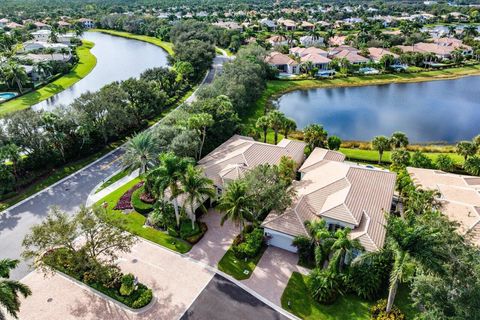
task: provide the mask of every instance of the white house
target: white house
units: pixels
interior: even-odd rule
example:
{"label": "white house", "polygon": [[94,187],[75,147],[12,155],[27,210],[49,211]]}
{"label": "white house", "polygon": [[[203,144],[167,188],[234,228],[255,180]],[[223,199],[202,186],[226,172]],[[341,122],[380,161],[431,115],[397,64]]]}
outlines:
{"label": "white house", "polygon": [[395,188],[396,174],[387,171],[367,168],[350,164],[344,162],[345,156],[341,153],[316,147],[299,170],[301,174],[301,180],[293,183],[297,194],[291,206],[283,212],[271,212],[262,224],[269,245],[281,248],[295,253],[297,249],[292,243],[294,238],[301,235],[308,236],[304,223],[321,219],[325,220],[329,229],[334,230],[347,227],[351,229],[350,237],[359,241],[366,251],[371,252],[379,250],[384,246],[386,232],[385,228],[386,222],[385,213],[390,212]]}
{"label": "white house", "polygon": [[278,69],[281,73],[292,74],[299,74],[300,72],[300,67],[298,62],[287,55],[275,51],[273,52],[272,52],[267,56],[265,60],[269,65]]}
{"label": "white house", "polygon": [[324,38],[319,36],[314,36],[306,35],[308,36],[303,36],[299,38],[300,44],[306,47],[313,46],[323,46],[324,44]]}
{"label": "white house", "polygon": [[78,22],[82,23],[82,24],[85,28],[90,29],[94,27],[94,23],[92,19],[85,18],[81,18],[77,20],[79,21]]}
{"label": "white house", "polygon": [[21,51],[24,52],[29,52],[37,50],[40,50],[53,49],[57,52],[65,48],[67,49],[70,47],[66,45],[59,43],[51,43],[40,41],[28,41],[24,43],[23,42],[23,47]]}

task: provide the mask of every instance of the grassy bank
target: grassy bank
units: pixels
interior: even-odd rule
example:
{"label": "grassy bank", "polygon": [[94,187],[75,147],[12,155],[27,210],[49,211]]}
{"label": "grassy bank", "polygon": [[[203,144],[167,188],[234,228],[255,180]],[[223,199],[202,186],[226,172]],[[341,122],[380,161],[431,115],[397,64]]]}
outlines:
{"label": "grassy bank", "polygon": [[0,116],[3,116],[8,113],[28,108],[35,104],[45,100],[58,93],[70,87],[82,79],[90,73],[95,66],[97,61],[95,56],[90,51],[93,47],[95,43],[84,40],[83,45],[77,48],[76,50],[79,60],[77,64],[69,73],[46,85],[34,91],[30,92],[15,99],[0,104]]}
{"label": "grassy bank", "polygon": [[173,43],[169,42],[166,42],[154,37],[142,35],[138,35],[126,32],[112,30],[102,29],[93,29],[90,31],[100,32],[102,33],[125,38],[132,39],[149,43],[160,47],[165,50],[168,54],[173,56],[174,54],[173,47]]}
{"label": "grassy bank", "polygon": [[[328,320],[341,320],[345,319],[360,320],[370,320],[370,308],[373,303],[362,299],[354,295],[349,294],[341,295],[332,305],[326,305],[316,302],[309,294],[306,282],[307,277],[299,273],[294,272],[291,277],[285,290],[281,298],[281,303],[283,308],[288,311],[303,319]],[[404,287],[400,287],[398,291],[395,304],[405,313],[407,319],[414,319],[416,312],[408,296],[408,288]]]}

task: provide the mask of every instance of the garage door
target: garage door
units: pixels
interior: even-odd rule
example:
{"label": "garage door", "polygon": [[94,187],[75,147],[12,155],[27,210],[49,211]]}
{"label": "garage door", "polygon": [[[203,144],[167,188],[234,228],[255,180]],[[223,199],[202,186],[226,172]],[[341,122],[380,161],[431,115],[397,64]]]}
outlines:
{"label": "garage door", "polygon": [[266,235],[268,239],[268,243],[270,246],[274,246],[288,251],[296,253],[297,252],[297,248],[296,247],[292,245],[293,237],[276,231],[265,228],[265,235]]}

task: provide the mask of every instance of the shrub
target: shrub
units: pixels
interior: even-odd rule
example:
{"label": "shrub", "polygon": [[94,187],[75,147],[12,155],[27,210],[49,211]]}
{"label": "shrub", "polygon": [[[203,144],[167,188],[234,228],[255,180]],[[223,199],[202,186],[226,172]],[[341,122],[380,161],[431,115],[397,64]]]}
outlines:
{"label": "shrub", "polygon": [[253,230],[253,231],[249,233],[244,235],[244,241],[237,245],[233,245],[232,248],[234,254],[237,258],[242,259],[247,257],[252,258],[256,256],[260,251],[262,247],[264,238],[263,229],[258,228]]}
{"label": "shrub", "polygon": [[396,150],[391,153],[391,158],[392,164],[394,167],[401,168],[408,166],[410,162],[410,154],[408,151],[404,150]]}
{"label": "shrub", "polygon": [[413,155],[411,159],[411,164],[413,167],[422,168],[432,169],[436,167],[435,166],[432,161],[431,158],[427,157],[426,155],[419,151],[416,151]]}
{"label": "shrub", "polygon": [[153,298],[153,294],[151,289],[147,289],[149,290],[144,291],[137,300],[134,301],[132,305],[132,308],[137,309],[141,308],[145,306],[150,303]]}
{"label": "shrub", "polygon": [[340,280],[338,276],[334,273],[327,270],[322,270],[317,268],[312,271],[308,278],[307,283],[310,293],[314,299],[321,303],[326,304],[332,304],[337,299],[339,292]]}
{"label": "shrub", "polygon": [[293,239],[293,244],[298,250],[299,259],[299,263],[303,266],[314,266],[315,264],[314,246],[312,242],[308,237],[304,236],[298,236]]}
{"label": "shrub", "polygon": [[145,189],[144,186],[139,187],[141,188],[136,189],[133,193],[131,197],[131,204],[134,210],[143,215],[147,215],[149,213],[153,210],[153,205],[150,203],[146,203],[141,200],[141,196],[145,193]]}
{"label": "shrub", "polygon": [[455,165],[453,161],[450,156],[442,154],[438,156],[435,162],[436,165],[438,169],[446,172],[450,172],[454,170]]}
{"label": "shrub", "polygon": [[114,208],[114,210],[124,210],[133,209],[131,202],[132,196],[133,193],[138,189],[143,186],[143,182],[140,182],[134,186],[122,195]]}
{"label": "shrub", "polygon": [[464,168],[466,172],[472,175],[479,176],[480,174],[480,157],[476,156],[472,156],[465,161]]}
{"label": "shrub", "polygon": [[201,232],[195,235],[190,236],[185,238],[185,240],[191,244],[195,244],[199,241],[201,240],[201,239],[207,231],[208,229],[208,227],[206,223],[201,222],[199,223],[201,231]]}
{"label": "shrub", "polygon": [[175,228],[176,224],[174,208],[172,204],[166,201],[158,200],[153,207],[154,209],[149,215],[147,220],[147,224],[151,226],[157,227],[162,229],[166,229],[169,227]]}
{"label": "shrub", "polygon": [[371,307],[370,311],[372,320],[405,320],[405,317],[403,313],[395,306],[394,305],[391,311],[387,313],[385,310],[386,310],[387,301],[388,300],[384,299],[378,301],[375,305]]}
{"label": "shrub", "polygon": [[169,226],[167,229],[169,235],[173,237],[178,237],[179,235],[179,234],[175,229],[173,226]]}
{"label": "shrub", "polygon": [[134,290],[135,286],[135,279],[133,275],[134,274],[127,274],[121,277],[121,286],[119,290],[120,294],[124,296],[128,296],[131,295]]}
{"label": "shrub", "polygon": [[197,235],[201,233],[201,228],[200,228],[198,223],[196,221],[192,230],[192,224],[191,220],[182,220],[180,224],[180,237],[183,239]]}

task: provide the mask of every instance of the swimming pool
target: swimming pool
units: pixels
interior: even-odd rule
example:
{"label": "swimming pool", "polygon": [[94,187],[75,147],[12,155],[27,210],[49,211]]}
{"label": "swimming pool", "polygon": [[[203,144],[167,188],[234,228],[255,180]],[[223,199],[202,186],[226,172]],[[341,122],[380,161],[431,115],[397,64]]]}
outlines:
{"label": "swimming pool", "polygon": [[1,93],[0,94],[0,101],[4,100],[8,100],[15,97],[17,95],[16,93],[8,92],[3,92]]}

